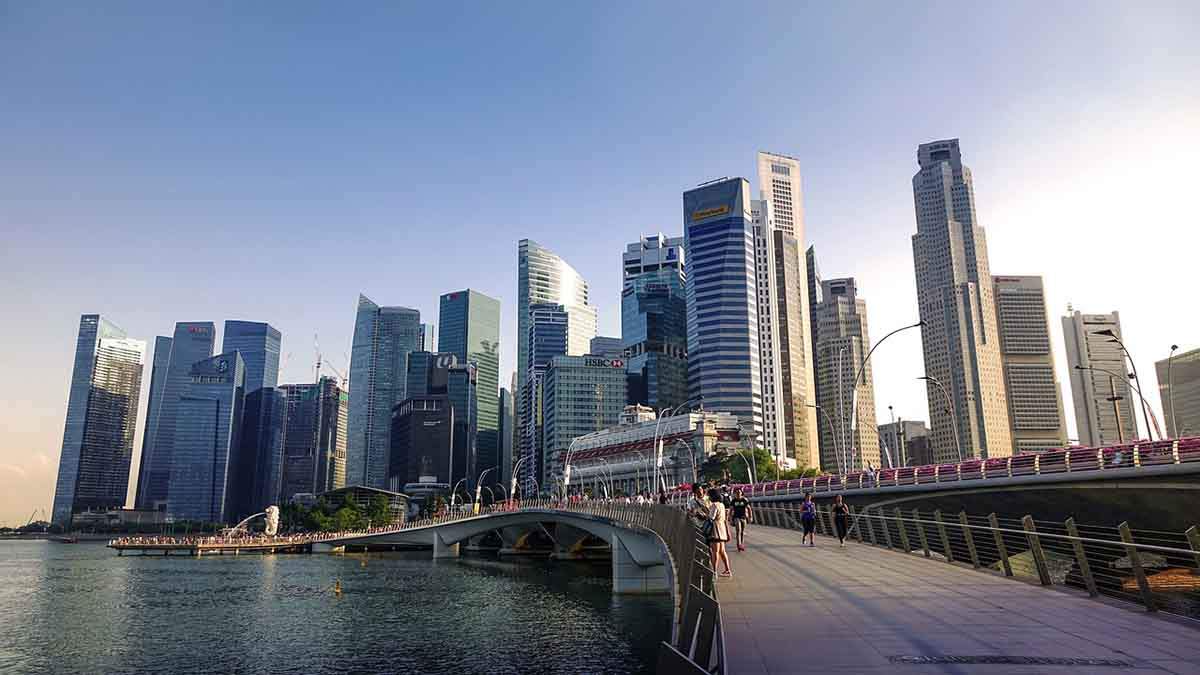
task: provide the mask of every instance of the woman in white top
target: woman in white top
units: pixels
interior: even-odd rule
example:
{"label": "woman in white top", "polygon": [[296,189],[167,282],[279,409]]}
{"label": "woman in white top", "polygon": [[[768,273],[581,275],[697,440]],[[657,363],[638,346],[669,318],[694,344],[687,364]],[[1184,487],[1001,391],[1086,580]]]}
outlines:
{"label": "woman in white top", "polygon": [[722,501],[720,491],[713,489],[709,494],[711,505],[709,509],[709,517],[713,525],[709,541],[711,553],[711,560],[715,570],[718,564],[723,564],[723,569],[719,575],[723,577],[732,577],[732,573],[729,558],[725,549],[725,544],[730,538],[726,509]]}

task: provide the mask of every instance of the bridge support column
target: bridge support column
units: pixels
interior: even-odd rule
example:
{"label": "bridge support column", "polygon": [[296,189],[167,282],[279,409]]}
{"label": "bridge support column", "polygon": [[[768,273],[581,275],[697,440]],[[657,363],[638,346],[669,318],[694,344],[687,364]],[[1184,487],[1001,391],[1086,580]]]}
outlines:
{"label": "bridge support column", "polygon": [[555,541],[553,558],[557,560],[579,560],[588,558],[588,552],[584,547],[585,540],[591,535],[587,532],[558,522],[554,529],[554,537]]}
{"label": "bridge support column", "polygon": [[433,559],[455,558],[459,557],[459,543],[448,544],[444,541],[439,533],[433,532]]}
{"label": "bridge support column", "polygon": [[345,553],[345,545],[339,545],[322,542],[315,542],[310,546],[313,553]]}
{"label": "bridge support column", "polygon": [[660,562],[649,565],[639,564],[630,550],[630,546],[639,546],[637,542],[624,540],[620,532],[614,532],[611,537],[613,586],[613,594],[671,593],[671,581],[668,566]]}

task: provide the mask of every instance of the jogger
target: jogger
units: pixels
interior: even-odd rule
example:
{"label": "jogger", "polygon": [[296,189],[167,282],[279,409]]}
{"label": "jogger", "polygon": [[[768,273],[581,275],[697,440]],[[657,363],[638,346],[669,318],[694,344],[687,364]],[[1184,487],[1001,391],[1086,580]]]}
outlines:
{"label": "jogger", "polygon": [[803,530],[802,545],[806,538],[811,546],[815,546],[815,529],[816,507],[811,493],[807,493],[802,505],[801,520]]}
{"label": "jogger", "polygon": [[845,548],[845,541],[849,528],[849,511],[848,506],[844,503],[842,495],[836,495],[832,509],[834,516],[835,526],[840,546]]}
{"label": "jogger", "polygon": [[731,521],[735,532],[737,548],[738,551],[745,551],[745,534],[746,526],[753,522],[753,516],[749,501],[745,496],[741,488],[737,488],[734,497],[731,502],[732,516]]}

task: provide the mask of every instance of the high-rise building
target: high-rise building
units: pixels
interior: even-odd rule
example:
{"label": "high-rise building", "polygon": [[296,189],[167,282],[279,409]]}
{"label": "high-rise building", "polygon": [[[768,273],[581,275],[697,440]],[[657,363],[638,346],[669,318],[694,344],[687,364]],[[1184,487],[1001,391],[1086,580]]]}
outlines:
{"label": "high-rise building", "polygon": [[613,358],[620,358],[623,354],[623,347],[621,338],[606,336],[596,336],[590,340],[588,354]]}
{"label": "high-rise building", "polygon": [[[817,374],[821,396],[818,406],[837,423],[826,425],[821,434],[821,467],[826,470],[848,471],[882,466],[876,420],[871,366],[864,359],[870,347],[865,301],[858,297],[854,278],[822,280],[822,300],[817,309]],[[858,388],[853,387],[857,378]]]}
{"label": "high-rise building", "polygon": [[422,323],[420,326],[419,351],[423,351],[434,352],[438,351],[438,329],[436,325],[431,323]]}
{"label": "high-rise building", "polygon": [[[917,466],[932,463],[932,457],[927,456],[928,445],[927,441],[928,429],[924,422],[899,419],[894,422],[878,425],[878,434],[884,462],[882,466],[889,467]],[[927,451],[925,455],[921,454],[923,448]]]}
{"label": "high-rise building", "polygon": [[745,427],[743,436],[760,439],[763,432],[763,399],[761,382],[757,284],[754,231],[752,222],[749,183],[742,177],[708,183],[683,193],[685,246],[687,253],[686,271],[688,378],[690,399],[701,400],[706,409],[724,411],[737,415]]}
{"label": "high-rise building", "polygon": [[523,489],[527,492],[544,483],[543,464],[543,387],[544,375],[552,358],[566,355],[569,343],[570,314],[562,305],[537,303],[529,307],[530,320],[527,332],[528,343],[526,349],[528,368],[518,408],[527,412],[520,421],[518,450],[523,461],[520,466],[519,478]]}
{"label": "high-rise building", "polygon": [[346,473],[347,484],[385,489],[388,479],[392,408],[407,397],[405,389],[409,354],[419,349],[421,340],[420,315],[418,310],[402,307],[380,306],[360,294],[352,343],[349,388],[349,410]]}
{"label": "high-rise building", "polygon": [[89,510],[106,510],[124,507],[126,497],[146,347],[145,341],[129,339],[123,330],[95,313],[80,316],[80,321],[52,513],[53,523],[70,527],[73,513]]}
{"label": "high-rise building", "polygon": [[[157,336],[155,340],[146,418],[143,430],[143,438],[140,455],[137,482],[134,492],[134,500],[136,508],[143,508],[143,487],[147,481],[149,470],[148,459],[152,453],[152,448],[157,435],[158,410],[169,367],[173,338],[164,336]],[[163,488],[165,496],[165,482]]]}
{"label": "high-rise building", "polygon": [[688,401],[687,362],[687,311],[685,291],[685,273],[686,251],[682,237],[668,238],[659,234],[640,238],[639,242],[628,244],[623,256],[622,325],[621,345],[629,378],[629,402],[660,410],[679,406]]}
{"label": "high-rise building", "polygon": [[222,352],[227,353],[234,351],[240,352],[246,368],[246,394],[265,387],[273,388],[277,386],[281,348],[281,333],[267,323],[235,320],[228,320],[224,322]]}
{"label": "high-rise building", "polygon": [[199,361],[191,366],[188,382],[179,398],[166,510],[176,520],[211,522],[226,522],[234,517],[235,460],[242,430],[245,375],[245,366],[239,352],[233,351]]}
{"label": "high-rise building", "polygon": [[1173,438],[1200,435],[1200,349],[1194,349],[1155,363],[1160,396],[1168,437]]}
{"label": "high-rise building", "polygon": [[783,382],[779,375],[780,345],[780,327],[776,315],[780,290],[776,285],[774,277],[776,251],[773,234],[774,226],[770,211],[771,203],[766,200],[752,200],[751,210],[754,233],[759,347],[759,365],[763,404],[763,434],[756,444],[764,447],[779,461],[786,455],[787,439],[783,426],[784,408]]}
{"label": "high-rise building", "polygon": [[[455,354],[447,352],[437,353],[413,352],[409,358],[408,397],[393,408],[390,430],[390,489],[401,490],[406,483],[415,481],[422,471],[422,463],[432,460],[434,468],[441,467],[446,470],[437,475],[451,478],[451,485],[463,478],[471,486],[477,476],[477,440],[478,410],[477,370],[473,362],[459,363]],[[418,424],[446,424],[446,446],[424,447],[419,445],[432,439],[415,428],[418,423],[414,415],[422,420]]]}
{"label": "high-rise building", "polygon": [[[161,376],[161,386],[155,386],[155,381],[160,379],[157,372],[152,373],[152,396],[148,406],[147,431],[142,450],[136,504],[139,509],[166,509],[169,485],[173,471],[173,453],[176,435],[176,425],[181,396],[188,390],[191,382],[191,371],[194,364],[213,357],[215,342],[215,325],[210,322],[180,322],[175,325],[173,337],[169,341],[170,352],[166,359],[166,369]],[[165,337],[156,340],[156,350],[168,343]],[[159,353],[154,358],[155,372],[160,364]],[[148,436],[152,429],[154,436]]]}
{"label": "high-rise building", "polygon": [[1139,438],[1135,406],[1136,395],[1128,377],[1123,353],[1113,338],[1099,333],[1110,329],[1119,339],[1121,335],[1119,313],[1099,314],[1085,314],[1068,309],[1069,314],[1062,319],[1072,394],[1079,441],[1082,445],[1095,447],[1132,441]]}
{"label": "high-rise building", "polygon": [[1067,446],[1067,434],[1060,387],[1055,370],[1042,278],[1038,276],[993,276],[993,286],[1012,437],[1015,452],[1038,452]]}
{"label": "high-rise building", "polygon": [[411,490],[407,486],[417,485],[426,490],[448,491],[454,485],[451,481],[454,453],[454,410],[447,396],[421,394],[407,398],[394,407],[391,423],[391,451],[389,488],[396,492]]}
{"label": "high-rise building", "polygon": [[492,473],[488,475],[493,479],[498,475],[501,451],[498,404],[499,382],[499,341],[500,301],[473,290],[468,289],[441,295],[440,301],[439,324],[440,351],[454,354],[462,366],[472,362],[476,366],[478,400],[472,404],[477,417],[477,439],[475,453],[479,473],[491,467]]}
{"label": "high-rise building", "polygon": [[617,425],[625,405],[627,394],[627,381],[623,361],[593,356],[556,356],[551,359],[544,376],[542,409],[544,421],[543,442],[543,490],[552,490],[555,482],[562,480],[565,455],[574,439],[589,433]]}
{"label": "high-rise building", "polygon": [[323,377],[316,383],[281,385],[278,389],[285,398],[287,407],[282,486],[279,501],[287,503],[297,494],[316,494],[345,487],[345,471],[348,395],[333,377]]}
{"label": "high-rise building", "polygon": [[[918,149],[919,170],[912,179],[918,233],[912,238],[926,377],[928,406],[931,413],[932,443],[937,461],[959,460],[958,438],[965,456],[986,458],[1011,456],[1012,444],[992,286],[984,229],[977,222],[971,170],[962,163],[958,139],[922,143]],[[955,404],[948,414],[942,386]]]}
{"label": "high-rise building", "polygon": [[501,445],[499,473],[495,480],[506,488],[510,483],[514,458],[513,432],[514,410],[514,401],[511,391],[507,388],[501,388],[498,398],[499,441]]}

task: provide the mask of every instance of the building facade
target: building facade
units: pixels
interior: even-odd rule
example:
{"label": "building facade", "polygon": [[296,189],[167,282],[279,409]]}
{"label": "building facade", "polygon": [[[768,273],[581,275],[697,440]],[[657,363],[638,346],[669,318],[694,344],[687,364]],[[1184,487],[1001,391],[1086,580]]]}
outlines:
{"label": "building facade", "polygon": [[565,455],[573,440],[588,433],[617,425],[627,397],[627,381],[623,359],[610,359],[598,356],[556,356],[551,359],[544,376],[542,399],[543,421],[543,489],[551,489],[554,484],[562,480],[562,467]]}
{"label": "building facade", "polygon": [[502,387],[499,392],[498,403],[499,440],[501,444],[501,459],[497,481],[504,486],[510,485],[514,459],[514,443],[515,436],[513,429],[515,412],[514,407],[515,403],[511,390]]}
{"label": "building facade", "polygon": [[492,467],[494,476],[500,469],[502,449],[499,414],[499,345],[500,301],[469,289],[463,291],[444,294],[440,297],[439,332],[442,352],[453,353],[461,364],[473,363],[476,369],[477,381],[477,399],[473,404],[477,419],[476,461],[480,471]]}
{"label": "building facade", "polygon": [[1137,395],[1128,377],[1123,353],[1111,337],[1096,334],[1109,329],[1120,338],[1121,334],[1119,313],[1114,311],[1108,314],[1086,314],[1068,309],[1070,313],[1062,318],[1068,368],[1079,441],[1081,445],[1093,447],[1116,444],[1137,439],[1140,437],[1135,410]]}
{"label": "building facade", "polygon": [[619,358],[623,356],[623,347],[621,338],[608,336],[597,336],[590,339],[588,355],[604,356],[610,358]]}
{"label": "building facade", "polygon": [[1014,452],[1039,452],[1067,446],[1067,435],[1061,390],[1055,368],[1042,278],[1038,276],[993,276],[993,287]]}
{"label": "building facade", "polygon": [[749,183],[742,177],[708,183],[683,193],[685,245],[687,251],[686,276],[689,399],[701,401],[705,408],[731,412],[741,420],[749,438],[760,438],[763,432],[763,397],[761,384],[759,327],[754,232],[750,210]]}
{"label": "building facade", "polygon": [[409,354],[419,349],[422,335],[419,310],[402,307],[381,307],[360,294],[352,343],[349,388],[349,410],[346,469],[347,484],[383,488],[387,485],[392,408],[406,397],[405,389]]}
{"label": "building facade", "polygon": [[526,415],[518,421],[519,478],[523,489],[528,493],[544,483],[543,464],[543,425],[544,421],[542,399],[544,375],[552,358],[566,355],[568,347],[570,314],[563,305],[536,303],[529,308],[530,322],[527,332],[528,343],[526,347],[528,370],[518,404],[518,411],[524,410]]}
{"label": "building facade", "polygon": [[1155,363],[1161,403],[1169,438],[1175,438],[1200,435],[1200,349],[1193,349]]}
{"label": "building facade", "polygon": [[231,515],[236,519],[256,513],[279,501],[282,488],[284,429],[287,399],[277,390],[281,343],[281,333],[267,323],[235,320],[227,320],[224,324],[222,346],[223,353],[239,352],[246,367],[242,441],[234,464]]}
{"label": "building facade", "polygon": [[224,323],[222,343],[222,352],[227,353],[234,351],[240,352],[246,368],[246,394],[265,387],[273,388],[277,386],[281,348],[281,333],[267,323],[235,320],[228,320]]}
{"label": "building facade", "polygon": [[[918,232],[912,238],[925,370],[928,403],[931,414],[931,440],[938,461],[958,461],[960,438],[965,456],[986,458],[1011,456],[1012,444],[992,286],[984,229],[978,224],[971,171],[962,162],[957,138],[921,144],[918,149],[919,169],[912,181]],[[935,382],[945,387],[954,405],[948,413],[941,389]]]}
{"label": "building facade", "polygon": [[318,494],[344,487],[347,433],[348,394],[333,377],[323,377],[316,383],[282,385],[279,389],[286,401],[286,424],[281,502],[290,502],[296,494]]}
{"label": "building facade", "polygon": [[[396,447],[397,416],[411,412],[421,416],[428,412],[445,415],[452,432],[448,456],[442,457],[436,449],[421,450],[435,459],[435,466],[444,466],[453,480],[451,484],[462,478],[468,478],[468,485],[473,485],[478,459],[477,453],[478,435],[478,375],[474,362],[459,362],[455,354],[448,352],[433,353],[413,352],[409,360],[408,387],[409,398],[421,397],[425,401],[436,399],[445,401],[433,409],[423,404],[412,406],[397,405],[393,410],[391,459],[404,455],[409,465],[407,470],[400,465],[390,469],[389,476],[397,490],[403,486],[404,477],[420,471],[420,467],[413,464],[417,457],[414,451]],[[402,437],[411,440],[414,436],[410,435]]]}
{"label": "building facade", "polygon": [[639,242],[628,244],[623,257],[623,284],[621,304],[622,339],[621,344],[629,377],[629,403],[649,406],[657,410],[680,406],[688,401],[687,360],[687,311],[685,291],[686,250],[682,237],[668,238],[659,234],[640,238]]}
{"label": "building facade", "polygon": [[176,521],[227,522],[235,516],[235,461],[241,438],[244,397],[245,367],[239,352],[234,351],[197,362],[190,368],[187,387],[179,398],[172,467],[168,489],[167,514]]}
{"label": "building facade", "polygon": [[103,511],[122,508],[125,503],[145,358],[146,342],[130,339],[122,329],[99,315],[89,314],[80,318],[63,438],[52,510],[52,521],[65,528],[70,526],[73,514],[85,511]]}
{"label": "building facade", "polygon": [[[878,434],[885,467],[917,466],[932,463],[933,459],[928,454],[928,428],[924,422],[899,419],[894,422],[878,425]],[[917,439],[923,439],[923,444]]]}
{"label": "building facade", "polygon": [[882,466],[875,407],[871,366],[864,358],[870,348],[865,301],[857,296],[856,281],[852,278],[822,280],[822,300],[817,310],[817,373],[820,411],[831,417],[833,422],[822,429],[821,447],[824,451],[821,460],[821,469],[841,472]]}
{"label": "building facade", "polygon": [[[161,386],[152,386],[153,395],[148,405],[147,433],[142,450],[136,504],[138,509],[161,510],[167,507],[169,485],[173,471],[173,455],[180,399],[190,386],[192,366],[213,356],[215,344],[215,325],[210,322],[176,322],[173,337],[169,340],[170,352],[166,359],[166,369],[160,379],[157,372],[152,373],[152,381],[161,380]],[[160,361],[157,353],[154,360],[156,372]],[[156,348],[166,343],[161,337],[156,343]]]}

